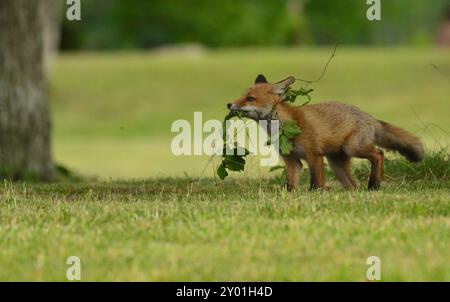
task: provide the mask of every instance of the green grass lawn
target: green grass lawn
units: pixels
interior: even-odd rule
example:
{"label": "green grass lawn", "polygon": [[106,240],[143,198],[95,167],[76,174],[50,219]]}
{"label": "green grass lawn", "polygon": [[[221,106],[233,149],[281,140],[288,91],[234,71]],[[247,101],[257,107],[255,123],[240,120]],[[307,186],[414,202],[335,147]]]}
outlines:
{"label": "green grass lawn", "polygon": [[[207,166],[206,173],[199,178],[208,161],[206,157],[176,157],[170,154],[171,124],[176,119],[192,120],[194,111],[204,111],[204,118],[222,119],[225,114],[225,104],[240,95],[259,73],[265,73],[273,82],[290,74],[312,79],[318,76],[332,49],[307,49],[233,50],[191,54],[121,53],[64,54],[54,63],[50,75],[50,90],[54,124],[54,152],[57,162],[83,176],[96,176],[98,180],[87,178],[50,184],[4,182],[0,184],[0,280],[66,280],[66,258],[73,255],[81,259],[82,280],[121,281],[137,280],[156,281],[270,280],[275,281],[365,281],[368,267],[366,260],[370,255],[381,258],[381,277],[383,281],[418,281],[429,280],[450,281],[450,169],[448,148],[450,124],[449,82],[450,56],[448,51],[427,49],[364,49],[340,48],[323,81],[314,85],[313,102],[337,100],[357,105],[378,118],[406,128],[423,138],[429,151],[426,160],[417,166],[389,154],[381,192],[366,191],[368,163],[358,163],[353,170],[360,189],[355,192],[344,192],[327,171],[330,192],[308,192],[307,169],[303,174],[299,192],[287,193],[277,173],[269,174],[253,159],[248,163],[246,172],[221,181],[213,177],[214,163]],[[440,149],[444,146],[439,156],[429,150]],[[437,71],[430,64],[435,64],[442,72]]]}
{"label": "green grass lawn", "polygon": [[0,254],[0,280],[66,280],[66,258],[75,255],[81,259],[81,276],[83,281],[127,281],[131,280],[156,281],[270,280],[275,281],[366,281],[366,258],[377,255],[381,260],[381,277],[383,281],[397,281],[450,280],[449,244],[450,240],[449,196],[450,188],[447,181],[388,181],[380,192],[359,191],[351,193],[340,190],[334,182],[332,192],[308,192],[306,184],[301,187],[301,192],[291,194],[281,189],[280,185],[272,180],[228,180],[216,186],[213,180],[150,179],[145,181],[32,185],[4,183],[0,190],[0,235],[2,239]]}

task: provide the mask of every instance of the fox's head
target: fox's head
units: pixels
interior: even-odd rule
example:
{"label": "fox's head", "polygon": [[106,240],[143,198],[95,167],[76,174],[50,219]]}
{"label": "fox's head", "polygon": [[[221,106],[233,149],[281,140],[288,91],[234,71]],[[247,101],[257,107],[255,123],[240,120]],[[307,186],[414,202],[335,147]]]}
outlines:
{"label": "fox's head", "polygon": [[270,119],[274,108],[278,103],[282,102],[290,86],[295,82],[295,78],[289,77],[281,81],[274,84],[269,83],[264,75],[258,75],[253,86],[247,89],[241,97],[232,103],[227,104],[228,109],[232,112],[241,112],[243,116],[256,120]]}

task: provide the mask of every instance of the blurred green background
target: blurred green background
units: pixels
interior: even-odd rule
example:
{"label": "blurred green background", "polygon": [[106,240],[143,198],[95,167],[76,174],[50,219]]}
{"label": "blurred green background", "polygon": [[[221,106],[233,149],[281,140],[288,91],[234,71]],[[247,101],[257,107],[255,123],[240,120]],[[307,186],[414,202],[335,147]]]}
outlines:
{"label": "blurred green background", "polygon": [[[239,96],[253,81],[257,74],[263,73],[273,82],[289,75],[313,79],[320,74],[336,42],[341,44],[324,78],[314,85],[313,102],[333,100],[354,104],[378,118],[406,128],[423,138],[429,148],[449,143],[450,120],[449,87],[450,53],[445,38],[449,1],[402,0],[382,1],[382,20],[371,22],[366,19],[367,1],[298,0],[247,1],[185,0],[158,1],[118,0],[83,0],[82,5],[82,20],[73,22],[65,20],[62,25],[61,52],[52,62],[49,69],[50,93],[54,125],[54,152],[56,161],[79,173],[104,178],[138,178],[154,176],[212,176],[215,164],[208,165],[205,173],[201,174],[208,162],[206,157],[172,156],[169,143],[175,134],[170,133],[171,123],[178,119],[192,120],[194,111],[202,111],[205,118],[222,119],[226,113],[225,104]],[[244,176],[261,176],[267,172],[255,162],[248,166]]]}
{"label": "blurred green background", "polygon": [[64,22],[62,45],[62,49],[121,49],[150,48],[167,44],[196,42],[211,47],[270,46],[316,45],[340,42],[344,44],[368,45],[379,44],[392,45],[403,44],[424,45],[433,43],[438,28],[447,17],[450,5],[449,0],[395,0],[381,1],[382,22],[369,22],[366,17],[368,6],[365,0],[178,0],[161,1],[151,0],[82,0],[82,22]]}

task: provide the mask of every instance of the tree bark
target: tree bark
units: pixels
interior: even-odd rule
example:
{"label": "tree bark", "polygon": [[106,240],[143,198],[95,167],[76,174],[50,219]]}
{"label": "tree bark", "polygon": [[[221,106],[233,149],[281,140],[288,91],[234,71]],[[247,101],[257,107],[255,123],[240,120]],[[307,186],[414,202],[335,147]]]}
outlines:
{"label": "tree bark", "polygon": [[51,152],[50,143],[51,124],[48,104],[47,85],[44,72],[43,57],[43,17],[42,0],[0,0],[0,177],[17,180],[30,177],[35,177],[41,180],[51,180],[54,175],[54,169]]}
{"label": "tree bark", "polygon": [[42,7],[44,16],[43,21],[43,30],[44,52],[44,66],[48,69],[51,64],[56,56],[58,52],[60,44],[61,36],[61,26],[63,18],[63,11],[65,1],[61,0],[39,0],[43,2]]}

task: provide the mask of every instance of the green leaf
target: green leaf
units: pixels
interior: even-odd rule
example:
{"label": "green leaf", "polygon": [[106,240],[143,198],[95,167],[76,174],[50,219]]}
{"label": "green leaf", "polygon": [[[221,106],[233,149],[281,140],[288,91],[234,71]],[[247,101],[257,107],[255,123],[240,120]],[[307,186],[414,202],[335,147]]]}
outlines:
{"label": "green leaf", "polygon": [[226,166],[229,170],[234,171],[244,171],[245,163],[245,159],[241,156],[235,155],[229,156],[231,155],[227,155],[224,157],[225,163],[226,161]]}
{"label": "green leaf", "polygon": [[[226,132],[226,121],[232,118],[237,116],[237,117],[241,118],[242,112],[230,112],[225,118],[223,124],[223,138],[224,146],[222,158],[223,158],[221,165],[218,168],[216,172],[220,179],[224,179],[229,175],[227,170],[232,171],[243,171],[245,166],[245,161],[244,157],[251,154],[249,150],[245,148],[238,146],[236,142],[232,150],[232,155],[227,155],[227,150],[229,151],[226,141],[227,137]],[[241,153],[243,155],[237,155]]]}
{"label": "green leaf", "polygon": [[296,122],[292,121],[287,121],[282,123],[282,135],[286,136],[289,139],[291,139],[295,137],[300,134],[301,134],[301,131]]}
{"label": "green leaf", "polygon": [[289,89],[284,99],[285,101],[293,103],[297,98],[299,96],[306,96],[308,100],[306,104],[310,102],[311,101],[311,97],[308,94],[315,90],[311,89],[307,89],[301,88],[297,90],[293,89]]}
{"label": "green leaf", "polygon": [[[236,145],[234,151],[233,149],[233,154],[235,155],[242,156],[246,156],[251,154],[249,150],[245,148],[237,146]],[[242,155],[237,155],[239,154],[244,154]]]}
{"label": "green leaf", "polygon": [[280,135],[279,142],[279,148],[282,155],[288,155],[293,149],[293,145],[291,141],[284,135]]}
{"label": "green leaf", "polygon": [[225,165],[226,165],[224,161],[222,161],[221,166],[220,164],[217,170],[217,174],[221,180],[224,180],[228,175],[228,171],[227,173],[226,169]]}
{"label": "green leaf", "polygon": [[296,99],[299,94],[300,94],[298,90],[289,89],[287,92],[286,96],[285,96],[284,100],[293,103],[291,102],[295,102]]}
{"label": "green leaf", "polygon": [[288,155],[294,148],[293,144],[292,139],[301,134],[301,130],[295,121],[286,121],[282,123],[281,133],[279,139],[279,148],[282,155]]}

